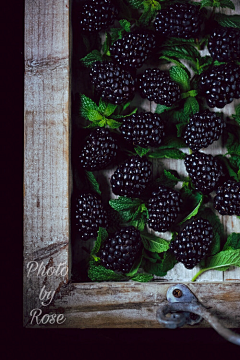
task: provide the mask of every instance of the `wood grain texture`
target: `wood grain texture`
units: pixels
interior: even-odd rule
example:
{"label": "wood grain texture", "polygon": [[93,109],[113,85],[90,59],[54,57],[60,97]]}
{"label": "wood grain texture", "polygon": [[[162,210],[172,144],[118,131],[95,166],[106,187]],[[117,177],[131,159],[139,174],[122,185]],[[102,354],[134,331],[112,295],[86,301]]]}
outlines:
{"label": "wood grain texture", "polygon": [[35,261],[39,268],[41,263],[47,268],[56,267],[62,262],[68,268],[69,232],[69,163],[69,109],[70,105],[69,92],[70,85],[69,48],[69,0],[57,1],[43,0],[26,0],[25,5],[25,94],[24,125],[25,129],[24,136],[24,153],[25,157],[24,164],[24,325],[28,322],[29,312],[39,306],[39,293],[44,284],[48,291],[56,290],[60,285],[68,281],[68,276],[37,276],[36,272],[27,278],[27,266],[30,261]]}
{"label": "wood grain texture", "polygon": [[[131,282],[113,283],[92,283],[72,284],[62,287],[49,307],[44,311],[63,313],[66,319],[63,327],[72,328],[162,328],[163,326],[158,323],[156,319],[156,312],[159,306],[166,302],[166,297],[167,289],[174,284],[165,282],[145,283],[137,283],[130,281]],[[212,314],[217,316],[223,325],[227,327],[236,328],[240,327],[240,283],[229,284],[215,283],[210,284],[186,283],[188,287],[197,297],[200,302],[209,309]],[[205,321],[204,320],[193,328],[202,328],[209,327],[209,324]],[[38,326],[33,323],[32,327]]]}

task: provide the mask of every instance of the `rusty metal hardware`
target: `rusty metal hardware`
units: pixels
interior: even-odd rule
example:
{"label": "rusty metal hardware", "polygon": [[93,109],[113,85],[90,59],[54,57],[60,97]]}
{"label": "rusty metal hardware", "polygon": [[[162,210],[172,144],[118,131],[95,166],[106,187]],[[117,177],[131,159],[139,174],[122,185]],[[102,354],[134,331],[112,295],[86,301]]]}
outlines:
{"label": "rusty metal hardware", "polygon": [[[172,329],[186,325],[184,324],[193,325],[199,323],[203,318],[208,321],[211,326],[223,337],[228,341],[240,346],[240,335],[235,333],[221,325],[218,319],[214,316],[201,304],[193,293],[189,289],[186,285],[182,284],[178,284],[170,287],[167,292],[167,297],[168,303],[163,304],[157,311],[156,317],[158,321],[166,327]],[[170,313],[170,316],[165,316]]]}

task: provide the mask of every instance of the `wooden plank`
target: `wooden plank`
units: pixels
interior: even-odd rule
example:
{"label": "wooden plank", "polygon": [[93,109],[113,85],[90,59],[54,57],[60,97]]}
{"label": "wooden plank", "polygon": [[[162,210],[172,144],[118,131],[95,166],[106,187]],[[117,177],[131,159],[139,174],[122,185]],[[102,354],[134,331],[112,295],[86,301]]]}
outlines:
{"label": "wooden plank", "polygon": [[[69,205],[70,199],[69,188],[69,111],[70,107],[69,90],[70,83],[69,48],[69,0],[54,2],[47,0],[26,0],[25,5],[25,77],[24,142],[25,146],[24,151],[25,158],[24,167],[24,325],[28,322],[29,314],[32,309],[40,306],[39,293],[44,286],[47,291],[54,291],[62,284],[68,282],[69,218]],[[60,263],[65,269],[59,276],[47,275],[45,270],[59,266]],[[32,271],[28,274],[32,264]]]}
{"label": "wooden plank", "polygon": [[[45,313],[56,313],[63,314],[65,319],[64,327],[69,328],[163,328],[156,320],[156,312],[159,306],[166,302],[166,296],[167,290],[172,283],[161,282],[149,283],[137,283],[130,281],[131,282],[113,283],[94,283],[70,284],[62,288],[57,294],[50,306],[45,309]],[[212,314],[217,316],[223,325],[227,327],[234,328],[240,327],[240,305],[239,301],[240,293],[240,282],[230,284],[214,283],[210,284],[188,283],[186,284],[202,304],[207,307]],[[36,322],[41,320],[41,315],[39,318],[33,317],[29,326],[32,327],[49,327],[49,324],[43,325],[37,325]],[[209,327],[209,324],[205,321],[204,320],[193,328],[202,328]],[[61,327],[55,324],[50,327]],[[187,328],[192,326],[184,326]]]}

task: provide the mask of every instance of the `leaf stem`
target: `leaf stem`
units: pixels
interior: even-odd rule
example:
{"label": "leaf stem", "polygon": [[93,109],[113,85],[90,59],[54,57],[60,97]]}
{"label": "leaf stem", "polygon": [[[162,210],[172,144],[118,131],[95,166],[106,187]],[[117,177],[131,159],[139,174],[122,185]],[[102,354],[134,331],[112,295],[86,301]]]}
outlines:
{"label": "leaf stem", "polygon": [[204,272],[210,269],[206,268],[205,269],[201,269],[192,279],[191,281],[193,282]]}

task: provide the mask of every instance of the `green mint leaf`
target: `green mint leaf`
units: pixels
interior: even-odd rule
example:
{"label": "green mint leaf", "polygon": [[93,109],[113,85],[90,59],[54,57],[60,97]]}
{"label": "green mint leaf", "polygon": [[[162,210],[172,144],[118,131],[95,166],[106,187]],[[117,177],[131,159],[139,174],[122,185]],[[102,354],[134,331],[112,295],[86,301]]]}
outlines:
{"label": "green mint leaf", "polygon": [[120,20],[119,22],[121,26],[126,32],[130,32],[131,30],[131,25],[129,21],[125,19]]}
{"label": "green mint leaf", "polygon": [[228,136],[227,140],[226,145],[228,152],[228,154],[231,154],[240,155],[240,129],[238,128],[237,127],[234,133],[230,132],[228,132]]}
{"label": "green mint leaf", "polygon": [[120,281],[128,279],[123,275],[119,273],[117,273],[109,269],[106,269],[104,266],[95,264],[93,261],[90,261],[88,272],[88,277],[93,281]]}
{"label": "green mint leaf", "polygon": [[163,258],[155,263],[146,260],[143,264],[144,271],[145,271],[148,273],[159,276],[163,276],[167,275],[167,272],[173,268],[177,262],[177,261],[172,253],[168,250],[167,252],[163,253]]}
{"label": "green mint leaf", "polygon": [[184,104],[184,112],[186,115],[186,117],[189,117],[193,115],[198,112],[199,112],[199,104],[195,97],[190,97],[188,98],[187,98]]}
{"label": "green mint leaf", "polygon": [[96,255],[100,249],[102,243],[107,239],[108,235],[108,233],[105,228],[99,227],[97,239],[95,243],[94,247],[91,252],[91,255]]}
{"label": "green mint leaf", "polygon": [[[218,155],[216,156],[224,166],[228,172],[229,176],[233,178],[234,180],[238,181],[238,177],[236,168],[234,167],[238,164],[235,163],[235,159],[238,159],[239,161],[239,156],[235,155],[234,155],[229,158],[226,157],[222,155]],[[240,167],[240,162],[239,165]]]}
{"label": "green mint leaf", "polygon": [[233,2],[230,0],[219,0],[220,4],[220,7],[223,8],[229,8],[233,10],[235,10],[235,6]]}
{"label": "green mint leaf", "polygon": [[107,123],[110,128],[113,129],[119,128],[122,124],[122,123],[117,121],[113,119],[107,119]]}
{"label": "green mint leaf", "polygon": [[158,178],[154,181],[155,187],[159,185],[162,185],[170,188],[173,189],[180,179],[179,176],[177,178],[176,173],[174,170],[168,170],[164,169],[164,171],[159,178]]}
{"label": "green mint leaf", "polygon": [[240,169],[240,157],[237,155],[230,155],[232,156],[227,159],[234,170],[237,171]]}
{"label": "green mint leaf", "polygon": [[113,114],[117,107],[118,106],[110,103],[108,103],[104,111],[103,115],[107,117]]}
{"label": "green mint leaf", "polygon": [[240,15],[229,15],[216,13],[214,18],[221,26],[225,27],[229,27],[240,28]]}
{"label": "green mint leaf", "polygon": [[161,144],[158,149],[172,149],[185,148],[186,146],[186,144],[183,139],[174,137],[172,136],[168,136],[164,138],[162,146]]}
{"label": "green mint leaf", "polygon": [[139,146],[136,146],[134,149],[137,154],[141,157],[145,155],[149,152],[149,149],[143,148]]}
{"label": "green mint leaf", "polygon": [[124,29],[122,28],[111,28],[111,44],[112,44],[117,40],[122,38],[124,33]]}
{"label": "green mint leaf", "polygon": [[204,272],[209,270],[213,270],[224,271],[228,270],[230,266],[235,266],[240,267],[240,251],[239,249],[237,250],[230,250],[222,251],[215,255],[208,258],[207,259],[205,263],[205,267],[198,272],[193,278],[192,281],[195,281],[197,277],[201,275]]}
{"label": "green mint leaf", "polygon": [[89,98],[83,94],[80,94],[80,115],[85,118],[88,119],[88,117],[89,111],[93,110],[98,111],[98,108],[94,101]]}
{"label": "green mint leaf", "polygon": [[103,120],[103,116],[96,110],[88,110],[87,115],[87,119],[92,122],[97,122],[101,120]]}
{"label": "green mint leaf", "polygon": [[171,79],[177,83],[183,91],[189,91],[190,89],[190,80],[189,76],[185,70],[177,66],[172,66],[169,71]]}
{"label": "green mint leaf", "polygon": [[230,250],[239,250],[240,248],[240,233],[233,233],[228,236],[227,241],[224,246],[223,249],[223,251]]}
{"label": "green mint leaf", "polygon": [[174,108],[172,107],[166,107],[168,106],[158,104],[156,108],[155,113],[160,114],[166,111],[172,110]]}
{"label": "green mint leaf", "polygon": [[[176,185],[180,180],[181,182],[181,178],[179,176],[176,171],[172,170],[168,170],[164,169],[164,174],[166,178],[174,182],[175,184]],[[176,176],[177,174],[178,176]]]}
{"label": "green mint leaf", "polygon": [[143,255],[140,256],[140,257],[136,259],[129,273],[126,274],[126,276],[130,277],[134,276],[137,272],[140,266],[141,266]]}
{"label": "green mint leaf", "polygon": [[[167,47],[163,45],[163,49],[161,51],[162,56],[166,56],[173,60],[176,59],[182,59],[191,61],[195,63],[195,62],[201,58],[200,54],[196,48],[191,44],[189,43],[184,44],[180,42],[177,46],[173,44],[168,47],[167,45]],[[188,74],[190,77],[190,75],[189,71],[185,69],[185,70]]]}
{"label": "green mint leaf", "polygon": [[130,210],[138,208],[142,203],[142,200],[141,200],[137,198],[130,198],[121,196],[120,195],[118,199],[113,199],[109,200],[109,203],[112,208],[117,211]]}
{"label": "green mint leaf", "polygon": [[125,115],[121,114],[117,115],[113,115],[111,116],[115,119],[121,119],[126,117],[131,116],[131,115],[136,113],[138,109],[136,108],[130,113]]}
{"label": "green mint leaf", "polygon": [[197,203],[196,207],[192,210],[190,214],[185,217],[179,224],[180,225],[184,223],[186,221],[197,215],[199,209],[202,204],[203,200],[203,195],[199,193],[194,194],[196,195]]}
{"label": "green mint leaf", "polygon": [[201,8],[206,7],[213,7],[213,1],[215,0],[201,0]]}
{"label": "green mint leaf", "polygon": [[96,179],[93,173],[89,171],[86,171],[86,175],[87,179],[89,182],[92,190],[99,194],[100,195],[101,195],[101,191],[99,187],[99,184]]}
{"label": "green mint leaf", "polygon": [[100,98],[99,102],[98,111],[102,114],[104,115],[104,113],[106,109],[108,104],[101,98]]}
{"label": "green mint leaf", "polygon": [[148,251],[160,253],[168,250],[169,248],[169,242],[164,239],[158,237],[154,235],[143,233],[141,235],[142,242],[144,246],[144,248],[148,250]]}
{"label": "green mint leaf", "polygon": [[186,155],[185,153],[178,149],[158,149],[152,152],[148,153],[148,157],[153,158],[164,158],[181,159],[185,159]]}
{"label": "green mint leaf", "polygon": [[107,33],[106,36],[106,38],[102,46],[103,55],[104,54],[108,54],[111,43],[111,37],[109,33]]}
{"label": "green mint leaf", "polygon": [[180,137],[182,136],[182,133],[187,124],[188,123],[180,123],[176,125],[177,129],[177,136]]}
{"label": "green mint leaf", "polygon": [[199,69],[197,69],[198,74],[201,74],[202,72],[207,70],[213,63],[213,58],[211,56],[205,55],[207,56],[204,56],[200,59],[199,64]]}
{"label": "green mint leaf", "polygon": [[163,55],[158,58],[161,60],[165,60],[174,64],[178,66],[184,68],[182,69],[186,69],[185,65],[182,64],[177,58],[169,56],[168,56]]}
{"label": "green mint leaf", "polygon": [[132,281],[143,282],[148,282],[152,280],[153,279],[153,275],[150,274],[140,273],[138,274],[137,274],[131,278]]}
{"label": "green mint leaf", "polygon": [[98,61],[103,61],[103,59],[101,53],[97,50],[93,50],[93,51],[87,54],[84,58],[80,59],[80,61],[84,66],[88,67],[92,67],[93,64]]}

